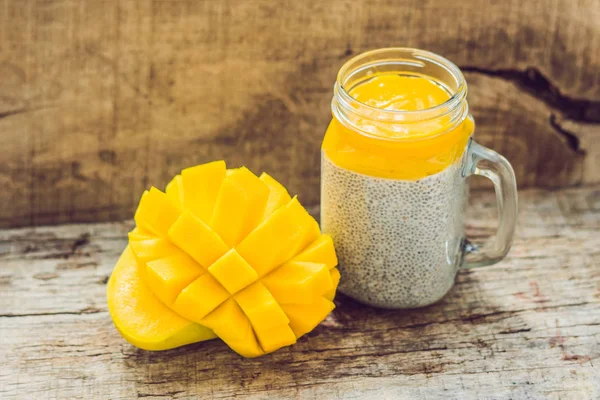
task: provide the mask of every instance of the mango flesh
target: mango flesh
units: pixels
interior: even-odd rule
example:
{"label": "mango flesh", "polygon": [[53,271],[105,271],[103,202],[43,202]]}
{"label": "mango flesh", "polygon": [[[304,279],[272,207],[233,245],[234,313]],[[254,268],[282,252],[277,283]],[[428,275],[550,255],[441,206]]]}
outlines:
{"label": "mango flesh", "polygon": [[151,289],[164,304],[170,305],[174,303],[179,293],[197,278],[202,275],[205,271],[201,266],[185,253],[179,251],[171,255],[157,260],[150,261],[146,263],[146,281]]}
{"label": "mango flesh", "polygon": [[294,261],[301,261],[310,262],[325,263],[330,270],[338,264],[338,262],[331,236],[324,234],[319,237],[299,254],[294,259]]}
{"label": "mango flesh", "polygon": [[232,247],[238,244],[262,219],[269,195],[269,187],[262,181],[246,168],[243,167],[235,170],[227,176],[220,188],[211,220],[211,227],[223,240],[226,244]]}
{"label": "mango flesh", "polygon": [[276,211],[248,235],[236,248],[239,252],[257,272],[261,277],[282,264],[319,237],[320,231],[317,223],[300,204],[295,196],[290,202]]}
{"label": "mango flesh", "polygon": [[116,327],[119,331],[129,342],[138,347],[147,350],[163,350],[181,346],[187,344],[212,339],[216,337],[212,330],[183,318],[172,311],[159,300],[146,284],[139,273],[137,263],[130,248],[127,247],[117,262],[107,286],[107,300],[109,312]]}
{"label": "mango flesh", "polygon": [[186,252],[199,263],[205,267],[209,266],[229,250],[228,246],[223,241],[210,227],[197,217],[188,211],[184,211],[172,225],[168,231],[168,236],[171,242]]}
{"label": "mango flesh", "polygon": [[258,275],[254,269],[243,259],[235,249],[231,249],[208,268],[211,275],[215,277],[224,288],[232,295],[254,282],[258,279]]}
{"label": "mango flesh", "polygon": [[222,303],[230,297],[229,293],[218,283],[216,279],[209,274],[203,274],[181,291],[174,304],[174,310],[183,316],[193,321],[200,323],[202,319],[215,309]]}
{"label": "mango flesh", "polygon": [[135,213],[134,220],[138,226],[160,237],[166,237],[169,229],[179,216],[180,209],[170,200],[166,194],[153,187],[148,191],[144,192],[138,208]]}
{"label": "mango flesh", "polygon": [[264,220],[268,217],[275,211],[286,204],[292,199],[285,187],[268,174],[263,172],[259,179],[267,185],[269,189],[269,195],[262,219]]}
{"label": "mango flesh", "polygon": [[184,208],[189,210],[204,222],[208,224],[210,221],[220,188],[226,174],[226,166],[224,161],[217,161],[185,169],[182,172],[182,184],[184,193],[183,200]]}
{"label": "mango flesh", "polygon": [[229,298],[227,301],[201,321],[203,325],[209,327],[229,346],[239,354],[245,357],[256,357],[265,353],[260,346],[250,322],[242,310],[233,298]]}
{"label": "mango flesh", "polygon": [[[244,357],[256,357],[295,343],[298,338],[314,329],[334,307],[333,300],[340,277],[333,243],[330,237],[321,233],[317,223],[307,212],[296,197],[292,198],[281,184],[266,173],[258,177],[244,167],[227,171],[224,162],[220,161],[186,169],[168,184],[165,193],[153,187],[143,194],[135,218],[137,226],[129,235],[130,243],[116,267],[108,289],[109,307],[117,328],[126,339],[138,347],[150,349],[165,349],[218,336],[234,350]],[[130,271],[125,278],[122,271]],[[133,282],[137,289],[131,290]]]}
{"label": "mango flesh", "polygon": [[183,179],[181,175],[176,175],[171,182],[168,183],[165,189],[166,194],[178,207],[182,208],[184,205],[184,201],[183,197],[184,193],[183,183]]}
{"label": "mango flesh", "polygon": [[331,277],[333,284],[333,288],[327,293],[323,296],[326,300],[333,301],[335,296],[338,285],[340,281],[341,275],[338,269],[334,268],[330,270]]}
{"label": "mango flesh", "polygon": [[311,304],[320,297],[330,292],[334,287],[333,281],[329,270],[325,264],[291,261],[283,265],[265,277],[262,281],[277,300],[279,304]]}
{"label": "mango flesh", "polygon": [[311,331],[335,308],[335,305],[329,300],[322,298],[318,298],[312,305],[300,305],[296,304],[290,305],[283,305],[282,307],[290,319],[290,326],[296,336],[301,336]]}
{"label": "mango flesh", "polygon": [[178,250],[170,241],[164,238],[151,238],[139,240],[131,238],[134,236],[130,234],[130,245],[137,259],[143,262],[154,260],[173,253]]}

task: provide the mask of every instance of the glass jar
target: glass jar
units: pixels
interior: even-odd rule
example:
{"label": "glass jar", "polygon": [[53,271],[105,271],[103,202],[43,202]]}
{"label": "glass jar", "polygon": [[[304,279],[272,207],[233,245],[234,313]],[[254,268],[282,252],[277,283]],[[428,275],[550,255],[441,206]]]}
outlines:
{"label": "glass jar", "polygon": [[[341,292],[364,303],[384,308],[409,308],[425,306],[441,299],[453,285],[458,268],[490,265],[502,259],[510,248],[516,220],[517,204],[516,184],[513,170],[505,157],[473,142],[474,122],[469,113],[466,82],[458,67],[446,59],[430,52],[405,48],[391,48],[367,52],[348,61],[339,71],[335,85],[332,106],[333,117],[322,144],[321,185],[321,223],[323,231],[331,235],[335,243],[342,277],[339,288]],[[465,237],[464,223],[468,192],[468,177],[473,174],[485,176],[492,180],[497,194],[500,223],[496,238],[481,250],[472,252]],[[357,89],[383,75],[410,78],[410,91],[432,90],[431,93],[407,93],[422,104],[422,99],[432,98],[434,86],[420,85],[418,79],[426,79],[447,92],[447,99],[439,104],[411,109],[392,109],[373,106],[373,99],[359,95]],[[406,87],[392,87],[388,90],[408,91]]]}

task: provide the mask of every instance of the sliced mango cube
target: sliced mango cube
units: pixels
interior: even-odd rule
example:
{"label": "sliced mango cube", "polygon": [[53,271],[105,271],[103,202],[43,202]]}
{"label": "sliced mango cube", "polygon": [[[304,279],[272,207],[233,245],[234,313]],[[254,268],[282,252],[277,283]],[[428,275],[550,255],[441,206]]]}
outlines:
{"label": "sliced mango cube", "polygon": [[296,337],[288,324],[289,320],[281,308],[266,288],[259,282],[258,282],[238,293],[234,298],[249,320],[261,346],[264,352],[272,352],[284,346],[290,345],[296,343]]}
{"label": "sliced mango cube", "polygon": [[254,270],[239,254],[235,249],[231,249],[208,268],[208,270],[230,294],[234,294],[253,283],[258,279],[258,274]]}
{"label": "sliced mango cube", "polygon": [[181,208],[184,206],[184,201],[183,199],[184,195],[183,180],[181,175],[177,175],[168,183],[165,189],[165,193],[171,200],[176,205]]}
{"label": "sliced mango cube", "polygon": [[161,237],[166,237],[168,231],[171,226],[179,216],[180,209],[162,192],[154,187],[143,193],[141,199],[134,217],[135,221],[138,226],[151,232]]}
{"label": "sliced mango cube", "polygon": [[180,251],[176,253],[161,259],[150,261],[146,263],[146,278],[149,286],[161,301],[167,305],[171,305],[175,300],[180,292],[184,288],[206,271],[201,266],[185,253]]}
{"label": "sliced mango cube", "polygon": [[236,248],[240,254],[258,273],[260,278],[292,257],[311,243],[320,235],[318,224],[299,203],[295,196],[290,202],[276,211],[245,238]]}
{"label": "sliced mango cube", "polygon": [[143,229],[143,228],[139,227],[135,227],[133,230],[128,233],[128,238],[130,242],[133,241],[146,240],[151,239],[155,239],[156,235],[149,231]]}
{"label": "sliced mango cube", "polygon": [[321,263],[325,263],[330,270],[338,265],[338,261],[331,236],[326,234],[320,236],[298,255],[292,260],[297,261],[301,261]]}
{"label": "sliced mango cube", "polygon": [[231,297],[230,297],[199,321],[201,324],[212,329],[219,329],[229,332],[229,338],[236,340],[240,340],[246,338],[246,331],[245,327],[251,327],[250,322],[235,300]]}
{"label": "sliced mango cube", "polygon": [[229,250],[229,248],[218,235],[196,216],[188,211],[184,211],[168,231],[168,237],[172,242],[187,253],[204,267],[209,266]]}
{"label": "sliced mango cube", "polygon": [[253,229],[257,226],[262,219],[269,194],[269,187],[255,175],[246,168],[242,167],[233,171],[224,181],[220,188],[210,225],[219,236],[230,246],[235,246]]}
{"label": "sliced mango cube", "polygon": [[184,191],[184,209],[189,210],[205,223],[208,224],[212,215],[220,187],[226,175],[226,166],[224,161],[216,161],[210,163],[204,164],[189,168],[183,170],[181,174]]}
{"label": "sliced mango cube", "polygon": [[201,320],[202,325],[214,330],[219,337],[236,352],[245,357],[256,357],[265,353],[258,343],[250,322],[242,310],[234,299],[230,298]]}
{"label": "sliced mango cube", "polygon": [[282,308],[290,320],[290,326],[297,337],[299,337],[313,330],[320,322],[324,320],[329,313],[335,308],[335,304],[327,299],[321,298],[317,298],[313,304],[307,305],[282,305]]}
{"label": "sliced mango cube", "polygon": [[317,222],[304,208],[296,199],[296,202],[292,201],[292,210],[299,210],[294,212],[298,218],[297,223],[302,227],[295,232],[299,235],[296,237],[293,236],[289,238],[288,246],[284,246],[284,250],[280,257],[284,261],[289,261],[297,254],[308,246],[312,242],[318,238],[321,234],[320,228]]}
{"label": "sliced mango cube", "polygon": [[181,251],[167,239],[160,237],[154,237],[143,240],[130,240],[130,246],[136,258],[142,263],[164,257],[170,254]]}
{"label": "sliced mango cube", "polygon": [[274,212],[281,207],[288,203],[292,199],[288,192],[283,185],[282,185],[268,174],[263,172],[260,176],[260,180],[264,182],[268,186],[269,190],[269,195],[267,203],[262,220],[266,219],[268,217]]}
{"label": "sliced mango cube", "polygon": [[283,325],[275,326],[263,331],[264,330],[255,330],[256,335],[263,350],[268,353],[275,351],[282,347],[291,345],[296,343],[296,336],[291,328],[287,323]]}
{"label": "sliced mango cube", "polygon": [[299,277],[304,276],[307,278],[307,283],[312,290],[315,296],[320,296],[328,292],[333,288],[333,284],[329,270],[326,264],[321,264],[312,262],[290,261],[282,266],[281,269],[285,272],[287,271],[290,275]]}
{"label": "sliced mango cube", "polygon": [[330,301],[333,301],[336,293],[337,287],[338,287],[341,276],[339,270],[336,268],[334,268],[330,270],[331,278],[333,283],[333,287],[332,290],[325,294],[324,297],[325,298]]}
{"label": "sliced mango cube", "polygon": [[330,273],[326,265],[313,263],[290,261],[266,276],[262,281],[275,298],[279,304],[310,304],[318,297],[330,292],[334,287]]}
{"label": "sliced mango cube", "polygon": [[202,275],[183,289],[175,301],[173,308],[179,314],[191,320],[199,323],[207,315],[230,297],[229,293],[209,274],[207,273]]}
{"label": "sliced mango cube", "polygon": [[288,324],[289,320],[274,298],[264,285],[260,282],[257,282],[237,293],[234,298],[249,319],[255,331],[265,331],[275,326]]}
{"label": "sliced mango cube", "polygon": [[243,329],[245,333],[245,337],[243,339],[235,340],[230,338],[231,331],[225,329],[218,329],[216,334],[232,349],[244,357],[251,358],[260,356],[265,354],[265,352],[261,347],[252,328],[248,321],[248,324],[236,329]]}

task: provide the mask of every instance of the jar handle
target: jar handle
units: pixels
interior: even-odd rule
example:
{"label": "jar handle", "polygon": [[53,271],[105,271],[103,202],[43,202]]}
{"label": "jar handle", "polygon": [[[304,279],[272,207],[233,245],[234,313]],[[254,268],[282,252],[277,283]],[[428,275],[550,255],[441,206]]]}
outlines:
{"label": "jar handle", "polygon": [[505,257],[511,246],[516,225],[518,205],[516,181],[513,169],[509,162],[499,153],[471,141],[468,150],[465,177],[472,175],[484,176],[492,181],[496,195],[498,214],[498,227],[495,237],[479,249],[466,239],[463,246],[464,260],[462,267],[467,269],[495,264]]}

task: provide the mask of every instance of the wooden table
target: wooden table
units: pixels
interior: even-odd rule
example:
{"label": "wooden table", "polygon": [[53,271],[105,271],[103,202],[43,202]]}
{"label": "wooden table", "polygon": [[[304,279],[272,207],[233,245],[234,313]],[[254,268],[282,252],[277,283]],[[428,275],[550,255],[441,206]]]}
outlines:
{"label": "wooden table", "polygon": [[[420,310],[392,311],[372,309],[339,295],[336,310],[320,327],[293,346],[258,359],[244,360],[218,341],[197,344],[169,351],[153,353],[133,348],[118,335],[110,320],[105,301],[105,287],[113,265],[126,243],[126,233],[133,225],[129,222],[18,229],[0,231],[0,399],[41,399],[222,398],[287,398],[466,399],[471,398],[516,399],[521,398],[600,399],[600,186],[558,191],[531,190],[520,193],[520,216],[516,240],[509,256],[494,267],[459,272],[456,286],[442,302]],[[469,236],[482,240],[494,232],[495,214],[493,194],[483,193],[473,196],[468,225]]]}

